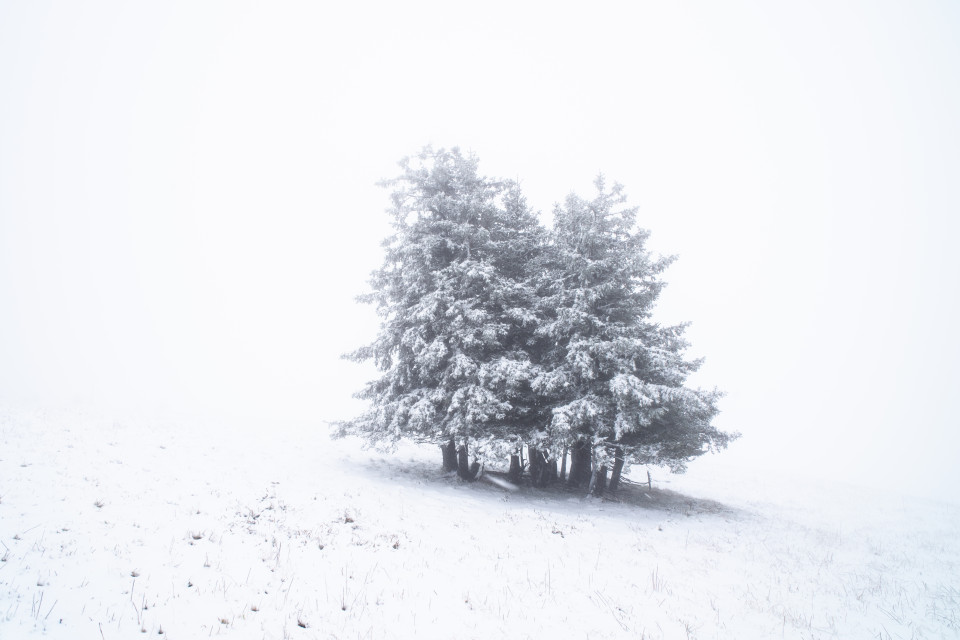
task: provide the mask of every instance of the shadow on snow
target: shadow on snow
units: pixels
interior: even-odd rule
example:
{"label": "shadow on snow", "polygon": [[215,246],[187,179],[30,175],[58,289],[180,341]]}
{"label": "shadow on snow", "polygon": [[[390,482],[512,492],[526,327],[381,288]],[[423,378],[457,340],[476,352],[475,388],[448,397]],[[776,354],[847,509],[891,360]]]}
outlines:
{"label": "shadow on snow", "polygon": [[617,491],[598,498],[588,495],[585,490],[567,487],[562,481],[546,487],[533,487],[529,477],[524,476],[519,485],[512,485],[503,471],[484,469],[476,481],[468,482],[459,479],[455,472],[444,472],[436,462],[398,456],[375,456],[355,466],[356,471],[363,469],[379,476],[385,483],[415,486],[419,489],[454,490],[460,494],[457,498],[470,498],[478,501],[505,500],[525,502],[538,509],[567,505],[571,502],[601,505],[624,505],[623,515],[627,516],[632,508],[680,514],[686,516],[703,515],[736,516],[741,510],[716,501],[687,495],[673,490],[640,484],[624,479]]}

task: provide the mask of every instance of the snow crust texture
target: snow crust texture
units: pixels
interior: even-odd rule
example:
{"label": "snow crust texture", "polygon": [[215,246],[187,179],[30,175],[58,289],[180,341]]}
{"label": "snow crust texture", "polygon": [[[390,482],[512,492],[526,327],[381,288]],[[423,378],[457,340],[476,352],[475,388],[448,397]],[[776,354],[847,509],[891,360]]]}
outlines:
{"label": "snow crust texture", "polygon": [[718,467],[680,477],[654,471],[654,486],[625,486],[619,502],[524,487],[512,492],[493,482],[463,483],[441,471],[439,450],[410,447],[386,457],[362,451],[356,441],[330,441],[325,428],[287,429],[269,423],[247,431],[185,419],[106,418],[80,412],[27,410],[0,406],[0,638],[129,638],[149,635],[188,639],[215,636],[264,639],[440,637],[727,638],[960,638],[960,506],[850,488],[807,484]]}

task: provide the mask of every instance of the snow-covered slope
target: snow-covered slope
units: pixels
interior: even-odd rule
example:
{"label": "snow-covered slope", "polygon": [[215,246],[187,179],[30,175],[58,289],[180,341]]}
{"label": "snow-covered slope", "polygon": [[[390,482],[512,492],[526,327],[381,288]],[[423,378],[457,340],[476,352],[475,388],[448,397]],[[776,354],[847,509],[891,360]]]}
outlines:
{"label": "snow-covered slope", "polygon": [[148,634],[187,639],[218,635],[238,638],[549,637],[584,638],[943,638],[960,636],[960,508],[954,504],[916,500],[846,487],[818,486],[712,465],[694,466],[686,477],[654,472],[653,490],[632,486],[618,503],[526,488],[509,492],[489,482],[465,484],[439,471],[439,452],[411,447],[391,456],[370,455],[353,442],[330,442],[324,427],[292,429],[270,424],[235,430],[196,420],[108,418],[77,412],[0,409],[0,638],[128,638]]}

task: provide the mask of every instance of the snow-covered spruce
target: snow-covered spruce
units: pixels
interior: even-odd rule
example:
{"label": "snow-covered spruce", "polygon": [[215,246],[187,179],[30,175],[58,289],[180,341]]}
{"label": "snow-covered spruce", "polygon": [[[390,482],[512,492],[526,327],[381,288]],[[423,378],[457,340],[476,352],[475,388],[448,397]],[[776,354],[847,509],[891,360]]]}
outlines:
{"label": "snow-covered spruce", "polygon": [[542,320],[536,333],[544,350],[537,358],[541,372],[532,385],[552,417],[543,439],[552,450],[571,449],[570,483],[599,492],[617,487],[624,465],[632,463],[665,465],[682,472],[689,460],[710,451],[724,448],[735,435],[722,432],[711,425],[720,393],[685,387],[687,376],[698,368],[700,361],[684,359],[684,326],[663,326],[651,319],[654,305],[664,285],[661,275],[674,258],[653,258],[644,246],[650,232],[636,228],[636,208],[625,206],[626,199],[619,184],[608,190],[602,177],[596,178],[596,194],[590,201],[573,194],[554,210],[554,224],[548,249],[542,253],[541,282],[538,290]]}
{"label": "snow-covered spruce", "polygon": [[356,419],[338,424],[340,435],[358,434],[374,445],[390,447],[402,438],[444,444],[443,465],[467,479],[475,477],[479,464],[469,462],[470,443],[484,443],[484,454],[528,440],[528,433],[542,418],[531,404],[531,380],[538,375],[528,349],[537,327],[536,292],[525,265],[545,246],[545,232],[527,207],[516,184],[479,176],[476,158],[465,156],[456,149],[435,151],[425,148],[417,158],[402,161],[402,176],[386,184],[394,189],[392,196],[393,235],[385,240],[386,255],[383,266],[371,276],[372,293],[360,298],[375,304],[383,322],[375,342],[347,356],[359,361],[372,359],[384,373],[357,395],[371,402],[370,409]]}
{"label": "snow-covered spruce", "polygon": [[664,464],[679,472],[691,458],[725,447],[733,436],[711,426],[720,393],[685,387],[686,378],[700,363],[684,359],[683,326],[663,327],[651,320],[652,310],[663,284],[660,276],[672,259],[651,257],[644,247],[649,232],[635,228],[636,209],[627,207],[619,184],[608,190],[598,177],[596,197],[589,201],[572,194],[554,210],[554,228],[548,232],[528,208],[517,183],[480,176],[477,159],[456,149],[435,151],[427,147],[415,158],[403,160],[401,176],[384,184],[393,188],[391,213],[394,233],[385,240],[385,264],[371,276],[372,291],[360,299],[375,304],[383,322],[375,342],[346,356],[357,361],[373,360],[383,374],[357,395],[371,404],[360,417],[338,424],[338,435],[357,435],[376,446],[390,448],[403,438],[441,446],[444,468],[470,480],[476,476],[480,458],[510,457],[509,477],[518,482],[526,468],[535,486],[560,481],[597,493],[616,488],[625,464]]}

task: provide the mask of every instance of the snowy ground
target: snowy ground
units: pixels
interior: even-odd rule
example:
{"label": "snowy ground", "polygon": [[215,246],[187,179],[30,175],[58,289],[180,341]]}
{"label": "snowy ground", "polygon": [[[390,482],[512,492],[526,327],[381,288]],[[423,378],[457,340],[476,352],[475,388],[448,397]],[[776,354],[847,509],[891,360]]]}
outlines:
{"label": "snowy ground", "polygon": [[439,451],[410,448],[392,456],[370,456],[352,442],[331,442],[322,428],[291,430],[269,425],[236,433],[190,420],[109,419],[75,412],[29,412],[0,407],[0,638],[131,638],[143,633],[186,639],[214,636],[245,638],[532,637],[601,638],[960,638],[960,506],[849,488],[814,485],[706,465],[680,477],[655,471],[653,491],[632,489],[621,503],[526,488],[510,493],[488,482],[465,484],[438,471]]}

